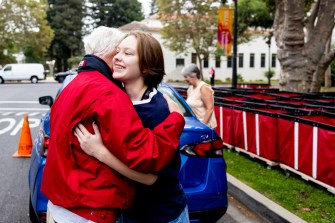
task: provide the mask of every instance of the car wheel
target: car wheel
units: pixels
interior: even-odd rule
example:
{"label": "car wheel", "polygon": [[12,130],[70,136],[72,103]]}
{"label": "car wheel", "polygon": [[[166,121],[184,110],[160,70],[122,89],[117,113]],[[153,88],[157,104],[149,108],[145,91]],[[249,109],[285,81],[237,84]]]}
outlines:
{"label": "car wheel", "polygon": [[31,222],[34,223],[40,223],[37,217],[33,208],[32,201],[31,203],[31,198],[29,198],[29,217]]}
{"label": "car wheel", "polygon": [[0,84],[3,84],[4,82],[4,80],[1,76],[0,78]]}
{"label": "car wheel", "polygon": [[63,83],[65,78],[63,77],[59,77],[58,80],[59,83]]}
{"label": "car wheel", "polygon": [[31,83],[38,83],[38,78],[34,76],[32,77],[31,78]]}

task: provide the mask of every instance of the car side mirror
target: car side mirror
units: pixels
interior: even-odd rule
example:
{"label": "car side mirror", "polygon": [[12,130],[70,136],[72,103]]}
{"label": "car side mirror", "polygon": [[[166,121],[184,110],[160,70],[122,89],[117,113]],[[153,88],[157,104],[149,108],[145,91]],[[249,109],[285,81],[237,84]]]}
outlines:
{"label": "car side mirror", "polygon": [[44,105],[49,105],[50,108],[53,104],[53,100],[54,101],[52,96],[41,96],[43,97],[39,97],[39,104]]}

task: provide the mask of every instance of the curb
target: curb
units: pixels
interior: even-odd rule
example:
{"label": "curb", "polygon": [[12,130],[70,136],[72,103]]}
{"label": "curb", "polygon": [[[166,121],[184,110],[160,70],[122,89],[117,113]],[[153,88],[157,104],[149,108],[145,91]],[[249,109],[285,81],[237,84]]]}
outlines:
{"label": "curb", "polygon": [[281,206],[267,198],[263,195],[241,182],[231,175],[227,173],[228,189],[228,193],[230,194],[238,200],[245,205],[252,211],[256,213],[263,219],[267,222],[274,223],[272,222],[291,223],[307,223],[307,222],[285,209]]}
{"label": "curb", "polygon": [[50,83],[58,83],[58,82],[54,80],[54,77],[48,76],[47,75],[46,79],[41,81],[41,82]]}

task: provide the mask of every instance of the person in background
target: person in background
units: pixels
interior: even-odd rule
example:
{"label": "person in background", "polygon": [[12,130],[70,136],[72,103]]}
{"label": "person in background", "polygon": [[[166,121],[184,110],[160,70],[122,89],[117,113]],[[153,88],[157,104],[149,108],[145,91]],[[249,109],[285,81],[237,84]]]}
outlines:
{"label": "person in background", "polygon": [[[124,223],[189,223],[186,197],[178,178],[181,162],[179,151],[175,153],[171,161],[160,171],[153,172],[155,175],[135,172],[124,166],[107,149],[103,144],[100,136],[100,132],[97,126],[93,124],[95,135],[90,134],[82,125],[78,125],[75,131],[82,148],[86,152],[119,172],[125,176],[138,182],[136,185],[136,194],[133,206],[128,210],[123,213],[119,222]],[[150,34],[138,31],[134,31],[127,34],[120,43],[116,49],[116,54],[113,60],[113,77],[123,83],[126,91],[130,98],[144,126],[153,129],[169,115],[169,110],[162,94],[157,89],[158,85],[162,80],[165,74],[163,53],[159,42],[153,37]]]}
{"label": "person in background", "polygon": [[[121,83],[113,78],[111,69],[116,45],[124,35],[115,28],[99,27],[94,30],[85,43],[85,49],[92,54],[85,55],[79,66],[78,74],[60,93],[51,108],[50,119],[50,141],[46,163],[42,180],[41,192],[49,199],[48,206],[47,222],[68,223],[89,223],[93,222],[102,223],[109,223],[116,222],[122,211],[129,208],[133,203],[135,196],[135,187],[134,183],[83,151],[76,137],[73,132],[75,127],[80,123],[93,133],[92,122],[96,123],[100,130],[102,139],[107,148],[123,163],[137,171],[148,173],[162,170],[174,157],[185,122],[181,111],[175,103],[168,102],[172,112],[167,115],[165,119],[152,130],[143,127],[142,122],[135,110],[129,97],[124,91]],[[117,70],[125,68],[117,66]]]}
{"label": "person in background", "polygon": [[200,79],[200,71],[196,64],[190,64],[182,69],[181,74],[184,76],[185,80],[189,85],[187,92],[187,97],[186,101],[192,109],[195,114],[198,118],[201,121],[207,125],[212,128],[217,128],[217,123],[214,112],[214,92],[210,85],[209,85]]}
{"label": "person in background", "polygon": [[209,72],[210,78],[210,83],[213,88],[214,86],[215,82],[214,84],[215,80],[215,71],[213,67],[212,66]]}

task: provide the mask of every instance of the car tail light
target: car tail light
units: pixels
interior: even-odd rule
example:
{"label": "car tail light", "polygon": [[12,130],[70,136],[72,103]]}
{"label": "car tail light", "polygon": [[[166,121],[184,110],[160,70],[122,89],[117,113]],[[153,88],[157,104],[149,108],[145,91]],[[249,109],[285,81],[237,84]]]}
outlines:
{"label": "car tail light", "polygon": [[202,143],[184,145],[181,149],[180,149],[182,153],[189,156],[206,157],[222,157],[223,155],[223,142],[221,138],[220,138],[212,140],[201,142]]}
{"label": "car tail light", "polygon": [[44,134],[43,141],[43,145],[40,151],[40,153],[43,157],[47,157],[48,149],[49,144],[50,140],[49,136],[48,136]]}
{"label": "car tail light", "polygon": [[46,212],[42,212],[38,214],[39,216],[39,220],[40,218],[41,222],[44,222],[42,223],[46,222],[47,219],[46,214],[47,216]]}
{"label": "car tail light", "polygon": [[40,215],[39,216],[42,222],[47,222],[47,213],[43,212],[42,212],[38,214]]}

